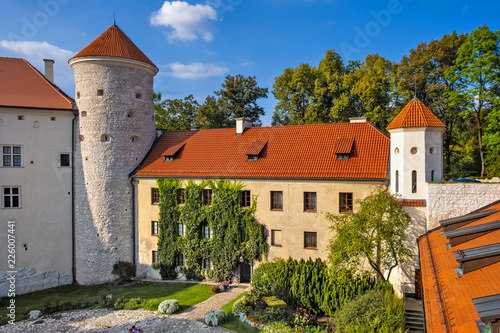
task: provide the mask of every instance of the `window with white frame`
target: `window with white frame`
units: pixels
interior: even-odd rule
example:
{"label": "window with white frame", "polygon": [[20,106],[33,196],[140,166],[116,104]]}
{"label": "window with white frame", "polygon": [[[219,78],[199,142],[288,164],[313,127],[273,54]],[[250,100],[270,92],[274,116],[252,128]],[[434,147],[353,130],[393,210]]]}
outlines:
{"label": "window with white frame", "polygon": [[20,208],[21,206],[21,200],[20,187],[18,186],[5,186],[3,187],[2,188],[2,207],[5,208]]}
{"label": "window with white frame", "polygon": [[206,258],[203,259],[202,268],[208,269],[212,269],[213,265],[212,267],[212,261],[210,259]]}
{"label": "window with white frame", "polygon": [[7,167],[21,167],[22,165],[22,147],[18,145],[3,145],[2,148],[2,166]]}
{"label": "window with white frame", "polygon": [[155,264],[153,263],[157,263],[159,262],[158,257],[158,252],[156,251],[152,251],[152,263]]}

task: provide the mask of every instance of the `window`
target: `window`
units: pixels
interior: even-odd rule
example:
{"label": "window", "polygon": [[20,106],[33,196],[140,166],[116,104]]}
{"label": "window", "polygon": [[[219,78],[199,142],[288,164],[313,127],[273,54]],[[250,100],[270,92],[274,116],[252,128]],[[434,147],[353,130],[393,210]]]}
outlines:
{"label": "window", "polygon": [[353,197],[352,193],[340,193],[339,196],[339,212],[343,213],[352,211],[353,207]]}
{"label": "window", "polygon": [[153,263],[157,263],[159,262],[158,259],[158,252],[156,251],[152,251],[152,263],[155,264]]}
{"label": "window", "polygon": [[212,261],[210,259],[206,258],[203,259],[202,268],[208,269],[212,269],[213,265],[212,267]]}
{"label": "window", "polygon": [[179,223],[177,223],[178,235],[179,236],[181,237],[185,236],[185,224]]}
{"label": "window", "polygon": [[127,114],[127,118],[133,118],[133,112],[131,111],[130,110]]}
{"label": "window", "polygon": [[80,97],[80,92],[77,92],[76,96],[78,100]]}
{"label": "window", "polygon": [[107,134],[103,134],[101,137],[101,141],[104,142],[109,142],[110,140],[110,136]]}
{"label": "window", "polygon": [[271,210],[283,210],[283,195],[282,191],[271,191]]}
{"label": "window", "polygon": [[24,120],[24,115],[18,115],[18,120]]}
{"label": "window", "polygon": [[159,192],[159,188],[151,188],[151,203],[154,204],[159,204],[159,196],[160,198]]}
{"label": "window", "polygon": [[56,121],[56,117],[50,117],[50,121]]}
{"label": "window", "polygon": [[282,246],[281,239],[281,230],[271,230],[271,245],[273,246],[277,246],[281,247]]}
{"label": "window", "polygon": [[176,258],[177,266],[184,266],[184,259],[183,254],[180,253]]}
{"label": "window", "polygon": [[182,188],[177,190],[177,204],[179,205],[183,205],[185,202],[184,193],[184,189]]}
{"label": "window", "polygon": [[336,156],[336,160],[343,161],[349,160],[350,154],[348,153],[337,153]]}
{"label": "window", "polygon": [[2,190],[2,207],[5,208],[20,208],[21,206],[20,187],[18,186],[11,186],[9,187],[3,187]]}
{"label": "window", "polygon": [[132,136],[131,138],[131,142],[134,143],[136,143],[138,141],[138,137],[136,136]]}
{"label": "window", "polygon": [[2,161],[2,166],[7,167],[18,167],[22,166],[22,150],[21,146],[3,146],[2,151],[2,157],[3,163]]}
{"label": "window", "polygon": [[242,195],[241,206],[243,208],[249,208],[251,205],[251,195],[249,190],[245,190],[247,191],[242,191]]}
{"label": "window", "polygon": [[135,97],[136,95],[136,99],[139,99],[143,96],[139,93],[136,93]]}
{"label": "window", "polygon": [[61,153],[59,156],[59,166],[62,167],[69,167],[71,166],[70,159],[70,154],[68,153]]}
{"label": "window", "polygon": [[212,237],[211,229],[210,228],[208,224],[204,223],[202,226],[203,234],[203,238],[207,239],[211,239]]}
{"label": "window", "polygon": [[103,89],[98,89],[97,92],[97,96],[103,96]]}
{"label": "window", "polygon": [[417,193],[417,172],[418,171],[414,170],[412,172],[412,193]]}
{"label": "window", "polygon": [[152,235],[157,235],[159,234],[159,230],[158,221],[152,221],[151,223]]}
{"label": "window", "polygon": [[87,111],[81,111],[81,117],[86,117],[87,115]]}
{"label": "window", "polygon": [[309,212],[316,212],[316,192],[304,192],[304,211]]}
{"label": "window", "polygon": [[434,170],[431,170],[431,182],[434,182]]}
{"label": "window", "polygon": [[398,193],[399,193],[399,172],[397,169],[395,172],[395,192]]}
{"label": "window", "polygon": [[315,232],[304,232],[304,248],[308,248],[315,249],[317,248],[317,233]]}
{"label": "window", "polygon": [[203,192],[203,205],[211,205],[212,191],[211,189],[204,189]]}

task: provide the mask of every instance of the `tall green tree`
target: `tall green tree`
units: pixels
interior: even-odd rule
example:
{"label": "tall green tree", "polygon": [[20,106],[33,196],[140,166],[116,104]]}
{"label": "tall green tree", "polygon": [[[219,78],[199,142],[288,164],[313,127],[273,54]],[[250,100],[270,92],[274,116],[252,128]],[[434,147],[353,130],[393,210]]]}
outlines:
{"label": "tall green tree", "polygon": [[153,92],[153,99],[155,115],[154,116],[156,128],[171,131],[189,130],[195,125],[195,119],[199,106],[197,102],[191,94],[183,99],[170,99],[162,100],[162,96],[161,92]]}
{"label": "tall green tree", "polygon": [[407,238],[406,230],[411,221],[410,217],[394,197],[387,192],[380,189],[362,200],[358,200],[359,208],[356,213],[337,215],[329,214],[328,218],[331,222],[331,228],[335,234],[329,245],[329,259],[334,267],[354,269],[359,269],[361,264],[366,260],[379,281],[384,281],[388,280],[394,268],[402,264],[411,256],[405,245]]}
{"label": "tall green tree", "polygon": [[258,105],[257,101],[262,98],[267,98],[268,88],[263,88],[259,87],[255,76],[244,77],[243,75],[239,74],[234,76],[226,76],[224,83],[219,91],[214,92],[220,99],[225,112],[230,115],[231,123],[234,123],[234,118],[243,117],[251,121],[255,127],[263,125],[259,117],[265,114],[264,108]]}
{"label": "tall green tree", "polygon": [[466,108],[459,114],[465,118],[473,118],[476,131],[481,162],[481,176],[485,175],[485,149],[483,141],[483,134],[486,124],[485,119],[494,107],[498,97],[494,89],[495,83],[499,81],[500,65],[499,32],[493,32],[486,25],[484,25],[471,32],[464,44],[459,49],[457,55],[456,64],[449,69],[445,74],[451,83],[458,86],[458,90],[446,90],[446,97],[451,106],[465,104]]}

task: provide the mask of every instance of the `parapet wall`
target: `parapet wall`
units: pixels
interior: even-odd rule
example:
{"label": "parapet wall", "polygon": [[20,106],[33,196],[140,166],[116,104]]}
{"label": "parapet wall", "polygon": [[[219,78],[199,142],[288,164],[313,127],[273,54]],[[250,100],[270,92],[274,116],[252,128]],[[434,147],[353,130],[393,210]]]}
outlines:
{"label": "parapet wall", "polygon": [[480,183],[428,183],[427,211],[427,231],[438,226],[440,220],[451,218],[464,215],[480,208],[500,199],[500,182],[484,182]]}

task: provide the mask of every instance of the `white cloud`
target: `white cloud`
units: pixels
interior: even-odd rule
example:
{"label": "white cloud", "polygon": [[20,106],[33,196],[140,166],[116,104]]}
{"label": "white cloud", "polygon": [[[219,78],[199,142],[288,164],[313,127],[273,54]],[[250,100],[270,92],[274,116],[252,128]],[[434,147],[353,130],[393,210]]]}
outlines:
{"label": "white cloud", "polygon": [[223,75],[229,71],[229,69],[224,67],[217,66],[213,64],[194,63],[188,64],[183,64],[176,62],[168,65],[171,71],[166,73],[167,75],[181,79],[189,79],[194,80],[203,79],[215,76],[219,76]]}
{"label": "white cloud", "polygon": [[50,44],[46,42],[24,41],[12,41],[2,40],[0,43],[0,47],[27,58],[49,58],[64,59],[66,62],[74,53],[71,51],[65,50],[58,47]]}
{"label": "white cloud", "polygon": [[162,7],[151,16],[150,23],[155,26],[163,26],[170,27],[174,30],[168,33],[168,38],[172,41],[177,39],[184,41],[192,41],[201,38],[209,42],[213,40],[213,27],[209,20],[217,20],[218,16],[216,11],[212,6],[199,4],[191,5],[184,1],[165,1]]}

